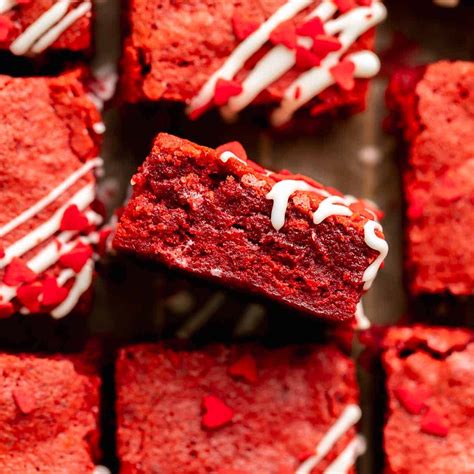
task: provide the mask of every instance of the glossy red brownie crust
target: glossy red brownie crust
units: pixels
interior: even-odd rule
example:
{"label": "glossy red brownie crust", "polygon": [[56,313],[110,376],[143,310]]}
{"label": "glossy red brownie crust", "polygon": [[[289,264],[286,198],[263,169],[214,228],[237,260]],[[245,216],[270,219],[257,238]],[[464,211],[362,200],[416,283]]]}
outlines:
{"label": "glossy red brownie crust", "polygon": [[384,438],[387,473],[400,474],[409,472],[455,474],[472,472],[474,468],[474,440],[472,436],[474,387],[474,343],[473,333],[467,330],[415,326],[411,328],[406,327],[390,328],[384,340],[383,361],[387,375],[388,411]]}
{"label": "glossy red brownie crust", "polygon": [[79,357],[16,355],[0,354],[0,472],[32,474],[40,472],[47,473],[94,473],[94,457],[97,453],[99,435],[98,426],[100,381],[95,367],[88,361]]}
{"label": "glossy red brownie crust", "polygon": [[[120,219],[114,242],[115,249],[165,264],[232,287],[260,294],[316,316],[334,320],[346,320],[354,316],[356,305],[364,291],[363,279],[367,268],[379,256],[378,252],[368,246],[364,239],[365,226],[373,224],[374,213],[366,210],[363,203],[355,200],[346,210],[351,216],[331,215],[316,226],[313,222],[313,215],[328,193],[338,193],[302,176],[272,173],[251,162],[234,156],[223,163],[221,150],[213,150],[167,134],[160,134],[156,140],[152,152],[132,180],[134,192]],[[285,224],[279,231],[275,229],[272,217],[273,200],[266,196],[276,184],[288,179],[293,179],[307,186],[311,184],[315,192],[296,192],[291,194],[286,211],[282,215]],[[385,245],[381,233],[376,238]]]}
{"label": "glossy red brownie crust", "polygon": [[399,71],[392,79],[387,94],[388,104],[394,113],[395,125],[402,130],[408,146],[408,154],[404,176],[404,187],[407,206],[407,225],[406,230],[407,244],[406,263],[410,281],[410,288],[413,293],[436,293],[448,291],[454,294],[472,294],[474,290],[474,249],[470,232],[474,227],[473,201],[474,197],[474,63],[445,61],[429,65],[425,68]]}
{"label": "glossy red brownie crust", "polygon": [[[272,0],[261,2],[255,0],[223,1],[198,0],[173,2],[158,0],[128,0],[127,24],[128,28],[123,50],[122,71],[122,97],[128,102],[165,100],[189,104],[206,82],[223,64],[244,39],[285,4],[286,0]],[[350,83],[342,86],[334,85],[324,89],[317,97],[304,106],[313,116],[343,108],[358,111],[364,108],[367,85],[367,79],[358,79],[354,82],[350,71],[347,77]],[[294,22],[288,21],[278,34],[260,48],[244,65],[233,80],[220,90],[223,96],[235,94],[232,89],[239,86],[262,57],[270,51],[273,45],[295,43],[292,48],[296,48],[296,35],[293,24],[301,27],[312,10],[322,2],[315,0],[294,17]],[[306,56],[315,59],[316,55],[309,52],[280,78],[274,81],[256,97],[253,103],[275,105],[281,101],[287,87],[305,71],[314,66]],[[364,50],[373,51],[374,31],[372,27],[354,42],[348,50],[348,54]],[[371,0],[333,2],[340,10],[333,16],[342,15],[355,8],[367,8],[371,6]],[[191,117],[200,115],[201,110],[191,112]],[[323,42],[328,41],[322,30]],[[220,99],[216,97],[216,105],[220,105]],[[321,47],[328,48],[327,42]],[[367,20],[363,15],[361,21]]]}
{"label": "glossy red brownie crust", "polygon": [[355,405],[357,398],[353,362],[333,346],[290,347],[270,350],[254,345],[224,347],[219,345],[191,351],[175,350],[159,345],[138,345],[125,348],[120,351],[116,369],[118,432],[118,454],[122,473],[142,473],[159,472],[163,474],[182,472],[197,474],[212,472],[221,474],[292,473],[314,454],[316,446],[348,406],[357,415],[322,460],[308,473],[322,473],[341,453],[355,438],[354,424],[360,413]]}
{"label": "glossy red brownie crust", "polygon": [[94,129],[102,123],[98,112],[87,96],[80,79],[80,72],[76,71],[58,77],[44,78],[15,78],[0,75],[0,170],[0,317],[6,317],[20,310],[30,313],[55,313],[58,307],[62,308],[55,317],[62,317],[75,305],[64,302],[77,301],[90,285],[93,263],[93,246],[97,242],[96,227],[102,219],[92,208],[95,197],[95,183],[94,170],[101,165],[98,159],[100,138]]}
{"label": "glossy red brownie crust", "polygon": [[[19,55],[24,55],[28,53],[38,54],[48,50],[86,51],[90,49],[92,40],[92,1],[86,0],[64,1],[64,9],[57,5],[57,0],[18,0],[11,2],[7,0],[1,0],[0,5],[0,49],[11,49],[12,53]],[[43,15],[51,15],[51,20],[47,21]],[[32,40],[26,40],[31,35]]]}

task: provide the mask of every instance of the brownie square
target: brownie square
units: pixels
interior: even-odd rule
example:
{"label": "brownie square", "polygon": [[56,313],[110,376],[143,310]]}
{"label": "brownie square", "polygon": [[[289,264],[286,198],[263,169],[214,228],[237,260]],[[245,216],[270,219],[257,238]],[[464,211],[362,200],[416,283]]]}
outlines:
{"label": "brownie square", "polygon": [[195,350],[174,350],[158,344],[128,346],[120,351],[116,368],[118,429],[117,438],[121,472],[134,473],[159,472],[163,474],[180,472],[197,473],[291,473],[353,472],[352,464],[364,448],[363,439],[356,435],[355,425],[360,417],[353,362],[334,346],[307,346],[266,349],[258,345],[228,346],[217,345]]}
{"label": "brownie square", "polygon": [[468,473],[474,470],[474,440],[472,436],[474,387],[474,352],[473,333],[467,330],[416,326],[412,327],[393,327],[388,330],[383,343],[383,362],[387,377],[388,409],[384,437],[386,460],[386,473],[424,472],[437,473]]}
{"label": "brownie square", "polygon": [[94,457],[97,453],[99,434],[98,420],[100,379],[95,366],[85,354],[78,356],[39,356],[22,354],[21,355],[0,354],[0,469],[2,473],[18,472],[29,474],[41,472],[56,473],[94,473]]}
{"label": "brownie square", "polygon": [[395,74],[390,83],[387,94],[388,104],[392,110],[394,123],[403,133],[407,146],[404,175],[404,189],[407,208],[406,215],[406,265],[412,294],[449,292],[458,295],[472,295],[474,288],[474,249],[471,242],[470,231],[474,226],[473,198],[474,194],[474,133],[474,63],[441,61],[422,68],[402,70]]}
{"label": "brownie square", "polygon": [[167,2],[160,0],[129,0],[126,14],[128,29],[125,41],[122,65],[122,92],[124,100],[130,102],[164,100],[187,104],[190,118],[195,118],[213,106],[220,107],[224,117],[231,118],[251,104],[268,105],[273,109],[270,117],[273,124],[278,126],[290,121],[294,113],[302,109],[314,116],[342,109],[358,111],[364,108],[368,79],[378,72],[380,64],[373,52],[374,40],[374,26],[385,18],[386,12],[381,2],[366,0],[343,2],[300,0],[293,1],[273,0],[262,2],[255,0],[210,1],[202,0]]}
{"label": "brownie square", "polygon": [[0,75],[0,109],[3,116],[0,125],[0,269],[0,316],[5,317],[19,311],[24,314],[47,313],[56,318],[61,318],[70,312],[90,287],[94,270],[94,247],[100,240],[96,230],[103,218],[94,210],[95,190],[94,170],[101,166],[102,161],[98,158],[99,134],[101,123],[99,114],[88,97],[80,80],[79,70],[58,77],[16,78]]}

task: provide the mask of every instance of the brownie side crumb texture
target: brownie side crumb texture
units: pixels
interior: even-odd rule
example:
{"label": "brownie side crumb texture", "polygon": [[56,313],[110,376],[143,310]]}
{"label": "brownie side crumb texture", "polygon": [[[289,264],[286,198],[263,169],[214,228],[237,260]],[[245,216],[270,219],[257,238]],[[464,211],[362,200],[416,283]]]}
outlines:
{"label": "brownie side crumb texture", "polygon": [[[378,268],[379,252],[367,246],[364,235],[366,226],[375,217],[357,202],[351,205],[355,212],[343,208],[344,215],[330,215],[337,209],[321,205],[325,196],[336,192],[302,176],[272,174],[250,161],[244,161],[235,156],[223,162],[221,153],[166,134],[159,134],[152,152],[133,179],[134,193],[121,217],[113,245],[119,250],[165,264],[226,285],[265,296],[316,316],[334,320],[346,320],[353,317],[364,286],[363,279],[370,264]],[[286,186],[289,177],[306,186],[311,182],[318,192],[292,192],[285,212],[267,196],[278,182]],[[328,217],[317,225],[313,224],[313,215],[317,209],[321,212],[328,208]],[[283,218],[283,227],[276,231],[272,208]],[[279,189],[274,198],[276,203],[285,192]],[[378,242],[386,246],[381,233]]]}
{"label": "brownie side crumb texture", "polygon": [[63,317],[74,307],[80,296],[87,292],[93,273],[93,247],[99,238],[95,231],[103,218],[94,210],[95,188],[94,169],[100,167],[102,161],[98,158],[100,138],[94,128],[101,123],[100,115],[87,96],[80,80],[82,71],[75,71],[53,78],[14,78],[0,75],[0,113],[2,117],[0,129],[0,164],[2,171],[0,178],[0,316],[6,317],[17,311],[29,313],[50,313],[56,317]]}
{"label": "brownie side crumb texture", "polygon": [[64,50],[76,52],[86,52],[90,50],[92,41],[93,4],[90,0],[59,2],[52,0],[16,1],[0,1],[0,49],[9,50],[14,54],[19,56],[28,55],[33,56],[49,50]]}
{"label": "brownie side crumb texture", "polygon": [[396,123],[401,130],[408,145],[408,156],[405,163],[404,189],[407,206],[406,234],[407,238],[406,263],[412,294],[448,292],[458,295],[472,294],[474,289],[474,252],[469,232],[474,226],[473,198],[474,194],[474,136],[472,132],[474,125],[474,63],[442,61],[420,69],[399,71],[392,79],[387,94],[389,107],[393,110]]}
{"label": "brownie side crumb texture", "polygon": [[[165,100],[190,104],[213,74],[221,68],[235,50],[252,33],[287,3],[283,0],[272,0],[264,3],[253,0],[245,0],[237,2],[200,0],[172,3],[161,1],[128,0],[127,33],[123,48],[121,88],[123,99],[128,102]],[[214,98],[216,106],[228,105],[230,97],[238,94],[241,88],[252,90],[257,86],[246,85],[244,81],[260,60],[276,46],[282,48],[277,63],[284,64],[290,58],[290,62],[295,62],[295,58],[291,58],[292,50],[296,49],[297,64],[284,71],[259,92],[251,103],[275,105],[281,101],[287,88],[304,72],[319,64],[331,50],[339,55],[338,36],[340,32],[330,26],[329,31],[325,31],[323,24],[328,25],[336,15],[354,15],[353,9],[359,9],[361,15],[348,23],[358,26],[377,17],[376,23],[383,19],[385,11],[378,1],[375,7],[369,2],[361,2],[359,6],[354,2],[337,2],[323,6],[322,24],[308,23],[307,17],[321,2],[310,4],[281,25],[276,33],[270,35],[270,41],[263,41],[261,47],[245,61],[234,77],[226,78],[220,82]],[[364,109],[368,75],[354,79],[357,74],[347,62],[334,74],[335,80],[323,89],[315,98],[302,105],[314,116],[343,108],[351,109],[355,112]],[[350,44],[346,54],[367,51],[370,57],[369,63],[377,66],[378,60],[372,56],[374,45],[374,29],[367,27]],[[205,107],[193,108],[190,117],[196,117],[209,107],[207,103]],[[302,47],[301,43],[312,44],[315,52]],[[259,85],[264,83],[266,73],[260,73]],[[300,45],[296,48],[296,34]],[[349,70],[344,72],[346,65]]]}
{"label": "brownie side crumb texture", "polygon": [[95,466],[99,436],[98,420],[100,379],[97,374],[97,369],[84,357],[16,355],[0,354],[0,471],[5,474],[18,472],[29,474],[41,472],[62,473],[92,473]]}
{"label": "brownie side crumb texture", "polygon": [[472,427],[474,388],[472,381],[474,376],[474,335],[471,331],[459,329],[416,327],[395,327],[388,329],[383,344],[384,351],[382,359],[387,376],[388,407],[387,420],[384,432],[384,441],[386,457],[386,472],[396,474],[409,472],[458,473],[468,473],[474,470],[474,441],[472,435]]}
{"label": "brownie side crumb texture", "polygon": [[[223,473],[292,473],[314,454],[315,447],[346,409],[357,411],[357,394],[353,362],[333,346],[300,346],[269,350],[257,345],[232,346],[228,347],[217,345],[194,351],[174,350],[161,345],[135,345],[120,350],[116,368],[118,432],[118,452],[122,473],[170,473],[182,472],[198,474],[208,472]],[[354,420],[322,460],[312,469],[312,474],[323,472],[355,438]]]}

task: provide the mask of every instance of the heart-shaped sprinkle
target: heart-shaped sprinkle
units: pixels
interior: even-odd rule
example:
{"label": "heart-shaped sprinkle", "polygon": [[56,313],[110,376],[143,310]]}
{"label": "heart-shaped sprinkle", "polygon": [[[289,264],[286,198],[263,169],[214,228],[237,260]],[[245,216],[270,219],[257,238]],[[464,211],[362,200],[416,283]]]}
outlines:
{"label": "heart-shaped sprinkle", "polygon": [[25,284],[19,287],[17,291],[17,298],[21,304],[25,307],[32,313],[36,313],[40,311],[40,306],[39,297],[42,292],[42,287],[41,283],[37,282],[30,284]]}
{"label": "heart-shaped sprinkle", "polygon": [[421,431],[428,434],[441,437],[447,437],[449,430],[447,420],[441,416],[438,412],[431,408],[424,414],[424,415],[421,421]]}
{"label": "heart-shaped sprinkle", "polygon": [[216,153],[219,155],[227,151],[232,153],[236,156],[242,160],[247,161],[247,154],[244,148],[239,142],[235,141],[227,143],[226,143],[216,148]]}
{"label": "heart-shaped sprinkle", "polygon": [[354,77],[355,67],[354,63],[348,60],[344,60],[329,70],[334,79],[337,84],[344,90],[349,91],[353,89],[355,85]]}
{"label": "heart-shaped sprinkle", "polygon": [[19,410],[24,414],[28,414],[32,412],[36,407],[36,402],[34,396],[32,392],[19,388],[17,388],[12,391],[12,395],[15,403]]}
{"label": "heart-shaped sprinkle", "polygon": [[233,30],[235,35],[237,39],[241,41],[245,39],[258,29],[259,23],[254,21],[248,20],[244,18],[237,14],[234,14],[232,21]]}
{"label": "heart-shaped sprinkle", "polygon": [[14,25],[10,18],[4,15],[0,15],[0,42],[3,42],[8,40],[10,35],[10,32],[14,29]]}
{"label": "heart-shaped sprinkle", "polygon": [[43,282],[43,293],[42,304],[45,306],[57,306],[63,302],[67,297],[69,292],[67,288],[59,286],[56,278],[52,277],[47,277]]}
{"label": "heart-shaped sprinkle", "polygon": [[315,17],[301,25],[296,28],[296,31],[299,36],[305,36],[309,37],[314,38],[319,35],[325,35],[324,23],[319,17]]}
{"label": "heart-shaped sprinkle", "polygon": [[240,83],[236,81],[230,81],[223,79],[218,79],[216,82],[214,97],[214,103],[218,106],[222,106],[226,104],[231,97],[238,95],[242,92],[242,87]]}
{"label": "heart-shaped sprinkle", "polygon": [[228,374],[232,376],[232,377],[241,378],[248,382],[252,383],[256,383],[258,379],[257,368],[256,362],[253,356],[246,354],[240,358],[230,366],[228,368]]}
{"label": "heart-shaped sprinkle", "polygon": [[338,51],[342,46],[338,38],[332,36],[326,35],[319,35],[314,38],[312,50],[319,57],[323,58],[332,52]]}
{"label": "heart-shaped sprinkle", "polygon": [[338,8],[341,13],[344,13],[350,10],[356,6],[356,4],[355,0],[334,0],[334,2]]}
{"label": "heart-shaped sprinkle", "polygon": [[233,410],[217,397],[213,395],[208,395],[203,398],[203,407],[205,412],[202,418],[202,425],[208,429],[217,429],[231,422],[233,418],[234,414]]}
{"label": "heart-shaped sprinkle", "polygon": [[80,232],[86,229],[89,225],[87,217],[80,211],[76,205],[70,205],[65,209],[60,225],[60,229],[63,231],[76,231]]}
{"label": "heart-shaped sprinkle", "polygon": [[37,276],[35,272],[32,271],[22,259],[18,258],[14,258],[10,263],[5,269],[5,272],[3,277],[3,281],[6,285],[14,287],[24,283],[30,283],[35,280]]}
{"label": "heart-shaped sprinkle", "polygon": [[296,49],[296,67],[301,70],[307,70],[320,65],[321,61],[321,58],[309,50],[305,48],[298,46]]}
{"label": "heart-shaped sprinkle", "polygon": [[394,389],[394,394],[397,399],[400,403],[409,413],[414,414],[418,414],[422,411],[425,406],[425,402],[429,395],[429,393],[427,390],[419,389],[410,389],[402,387],[398,387]]}
{"label": "heart-shaped sprinkle", "polygon": [[79,273],[87,262],[93,255],[93,251],[90,246],[79,243],[70,251],[60,256],[59,262],[63,267],[67,268],[71,268],[74,272]]}
{"label": "heart-shaped sprinkle", "polygon": [[270,34],[269,41],[275,45],[283,45],[289,49],[293,49],[296,48],[297,40],[296,30],[294,24],[289,20],[279,24]]}

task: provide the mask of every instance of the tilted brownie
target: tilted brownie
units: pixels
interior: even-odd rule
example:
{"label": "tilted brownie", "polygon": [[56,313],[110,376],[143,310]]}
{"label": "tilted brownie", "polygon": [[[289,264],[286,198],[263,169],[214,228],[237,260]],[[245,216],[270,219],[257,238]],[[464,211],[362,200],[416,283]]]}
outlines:
{"label": "tilted brownie", "polygon": [[366,207],[367,203],[345,196],[304,176],[270,172],[248,160],[242,147],[235,142],[213,150],[167,134],[159,134],[156,140],[152,152],[132,180],[133,194],[120,219],[114,241],[116,249],[237,288],[259,294],[316,316],[334,320],[346,320],[353,317],[360,297],[371,285],[388,249],[375,213]]}
{"label": "tilted brownie", "polygon": [[397,128],[401,129],[407,144],[407,158],[405,162],[404,189],[407,207],[406,218],[406,265],[410,281],[410,288],[413,294],[447,292],[466,295],[474,292],[474,248],[469,237],[474,224],[473,202],[474,192],[474,90],[474,63],[441,61],[422,68],[402,70],[393,76],[387,94],[388,104],[393,112],[393,120]]}
{"label": "tilted brownie", "polygon": [[90,50],[92,39],[92,0],[0,0],[0,49],[9,50],[17,56],[36,55],[49,50],[64,50],[78,52]]}
{"label": "tilted brownie", "polygon": [[314,116],[344,108],[354,111],[364,108],[368,79],[378,73],[381,64],[374,52],[374,27],[386,17],[385,7],[377,0],[273,0],[262,2],[255,0],[224,1],[194,0],[186,2],[166,2],[162,0],[129,0],[127,14],[128,26],[122,63],[122,92],[125,100],[130,102],[163,100],[185,103],[190,117],[194,119],[213,106],[219,107],[226,118],[233,118],[250,104],[272,105],[271,122],[277,126],[285,124],[302,108]]}
{"label": "tilted brownie", "polygon": [[122,473],[144,473],[159,472],[163,474],[182,472],[197,474],[212,472],[218,474],[264,474],[291,473],[304,474],[353,472],[354,459],[363,452],[365,445],[363,438],[357,435],[355,427],[361,415],[357,402],[357,392],[353,362],[334,346],[292,346],[276,349],[266,349],[258,345],[228,346],[215,345],[198,350],[174,350],[160,344],[128,346],[120,351],[116,369],[118,432],[118,455]]}
{"label": "tilted brownie", "polygon": [[388,330],[383,343],[383,361],[387,376],[388,408],[384,439],[386,458],[386,472],[394,474],[415,473],[466,474],[474,471],[474,440],[472,436],[474,387],[474,342],[473,333],[467,330],[416,326],[412,327],[393,327]]}
{"label": "tilted brownie", "polygon": [[99,414],[99,392],[100,382],[95,365],[85,354],[80,356],[45,356],[0,354],[0,472],[7,474],[14,473],[34,474],[39,472],[46,473],[93,473],[98,448],[99,432],[98,418]]}
{"label": "tilted brownie", "polygon": [[103,127],[99,114],[87,96],[79,78],[79,72],[72,72],[59,77],[43,78],[13,78],[0,75],[0,170],[0,317],[6,317],[19,311],[23,314],[44,313],[60,318],[68,314],[90,287],[93,275],[95,245],[101,242],[97,227],[103,218],[94,210],[95,190],[94,170],[100,167],[102,162],[98,156],[99,136],[96,132]]}

